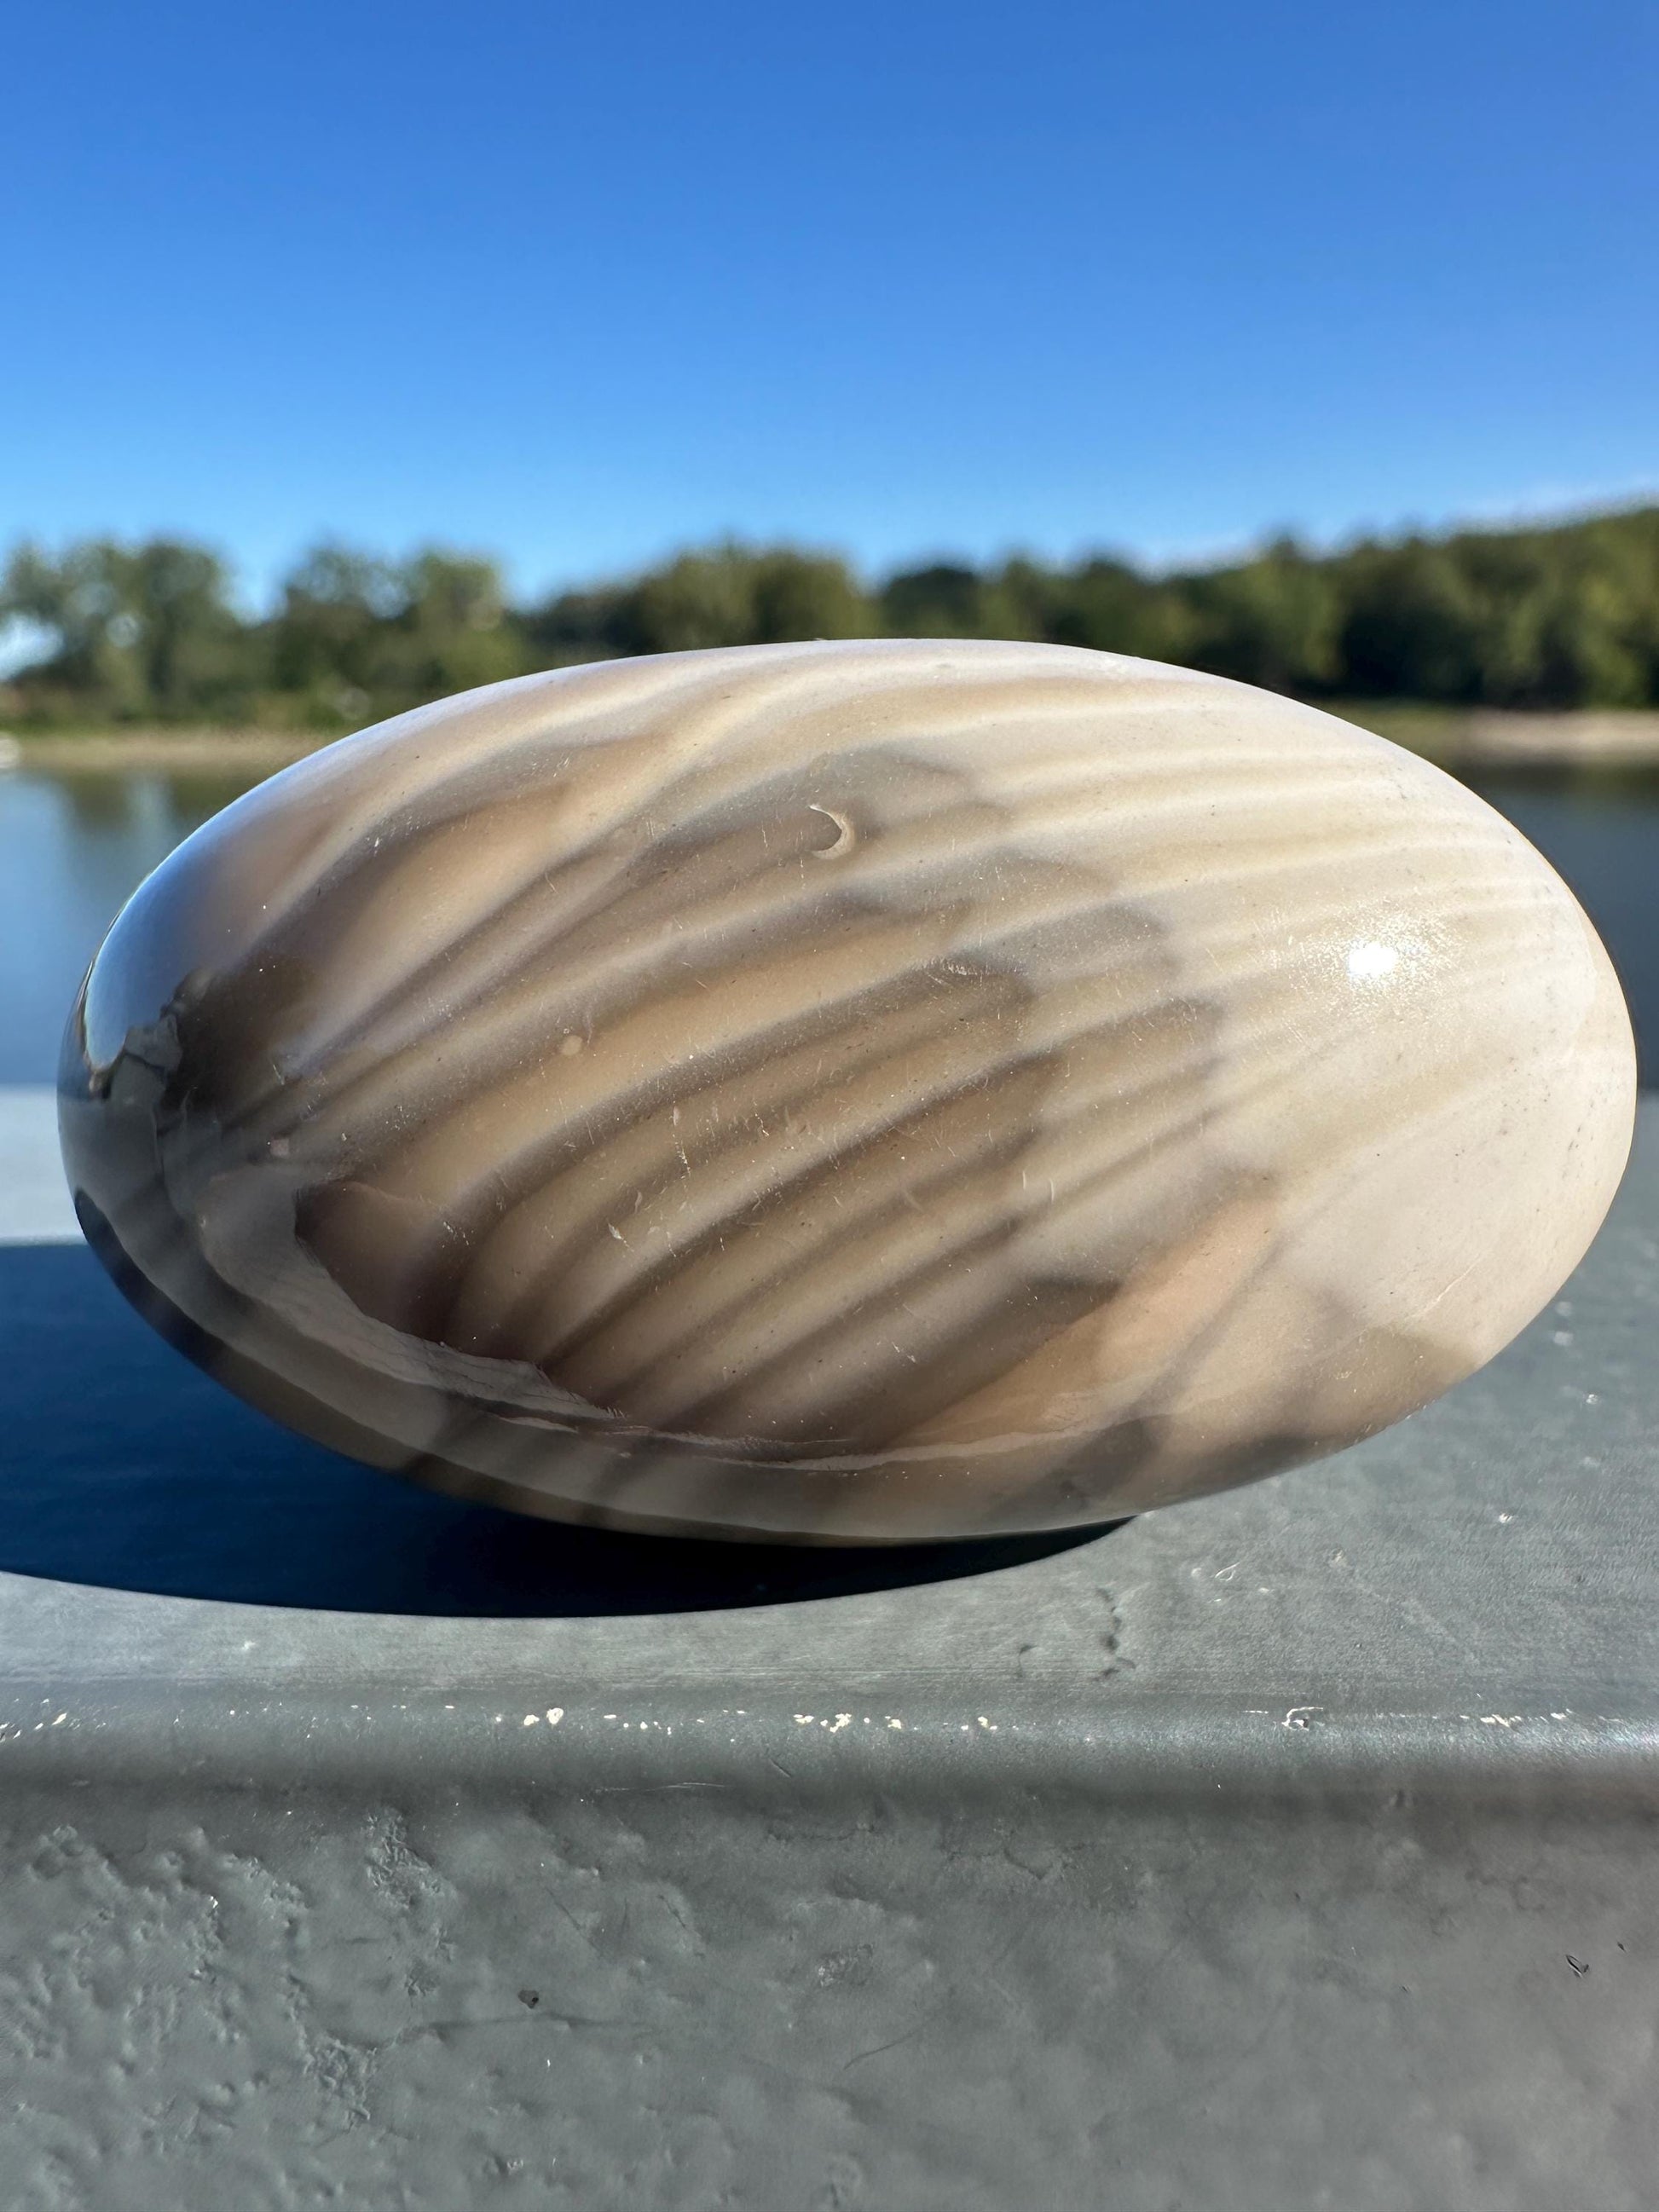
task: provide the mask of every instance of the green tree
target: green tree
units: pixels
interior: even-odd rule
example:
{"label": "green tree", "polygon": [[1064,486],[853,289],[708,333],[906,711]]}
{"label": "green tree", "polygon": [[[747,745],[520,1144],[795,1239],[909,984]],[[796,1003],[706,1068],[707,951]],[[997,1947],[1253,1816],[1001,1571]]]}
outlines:
{"label": "green tree", "polygon": [[1397,546],[1363,545],[1344,557],[1339,581],[1344,608],[1339,651],[1342,689],[1359,697],[1403,697],[1467,704],[1480,698],[1482,685],[1479,600],[1455,553],[1445,546],[1415,537]]}
{"label": "green tree", "polygon": [[337,729],[523,671],[623,654],[862,635],[1035,639],[1185,663],[1309,697],[1395,698],[1524,708],[1659,704],[1659,506],[1544,526],[1365,541],[1320,558],[1283,539],[1243,561],[1159,576],[1103,552],[1061,566],[1018,556],[984,568],[943,561],[901,570],[870,593],[843,561],[821,551],[729,543],[682,553],[657,568],[513,609],[494,562],[434,545],[398,562],[331,542],[312,549],[284,580],[275,612],[258,621],[237,614],[225,565],[211,550],[179,539],[84,539],[53,554],[30,542],[17,546],[0,574],[0,620],[30,623],[45,639],[41,654],[3,687],[6,718],[52,724],[276,719]]}
{"label": "green tree", "polygon": [[805,553],[779,548],[750,556],[753,584],[751,642],[764,643],[809,639],[842,639],[870,635],[876,621],[872,603],[843,561],[831,556]]}
{"label": "green tree", "polygon": [[1124,560],[1099,553],[1052,577],[1046,635],[1055,642],[1165,661],[1185,662],[1192,657],[1197,623],[1188,599],[1178,585],[1148,578]]}
{"label": "green tree", "polygon": [[995,635],[987,625],[986,583],[976,570],[961,564],[935,563],[922,568],[901,572],[890,578],[879,592],[878,603],[883,626],[890,635],[919,637],[975,637]]}
{"label": "green tree", "polygon": [[1328,691],[1341,675],[1342,600],[1325,564],[1308,557],[1286,538],[1273,543],[1257,557],[1240,565],[1183,577],[1177,586],[1191,613],[1186,656],[1198,667],[1270,689],[1306,695]]}
{"label": "green tree", "polygon": [[316,714],[353,720],[372,696],[377,649],[383,628],[404,611],[407,597],[395,566],[380,556],[327,542],[307,553],[282,584],[280,606],[271,625],[270,659],[276,690],[301,701]]}
{"label": "green tree", "polygon": [[730,542],[706,551],[682,553],[661,568],[623,582],[564,593],[520,618],[525,636],[544,658],[556,661],[869,634],[877,621],[870,601],[844,562],[834,556],[781,547],[757,549]]}
{"label": "green tree", "polygon": [[108,538],[82,541],[54,557],[30,543],[13,553],[0,583],[0,619],[20,618],[44,630],[50,643],[46,657],[27,672],[28,688],[47,719],[92,717],[118,722],[141,719],[189,720],[245,703],[252,690],[253,658],[246,650],[243,627],[229,604],[228,572],[216,555],[200,546],[164,538],[134,548]]}
{"label": "green tree", "polygon": [[482,557],[428,547],[404,565],[398,578],[403,605],[384,629],[379,657],[374,665],[374,690],[410,704],[518,675],[534,665],[520,633],[507,621],[503,583],[496,564]]}
{"label": "green tree", "polygon": [[622,619],[628,651],[642,653],[672,652],[743,644],[752,641],[757,623],[754,563],[740,549],[730,545],[708,554],[684,554],[635,583]]}
{"label": "green tree", "polygon": [[428,546],[399,564],[338,544],[324,544],[309,552],[283,583],[280,609],[271,625],[270,660],[277,691],[299,702],[308,720],[355,723],[523,672],[536,662],[521,630],[508,621],[500,570],[486,559]]}

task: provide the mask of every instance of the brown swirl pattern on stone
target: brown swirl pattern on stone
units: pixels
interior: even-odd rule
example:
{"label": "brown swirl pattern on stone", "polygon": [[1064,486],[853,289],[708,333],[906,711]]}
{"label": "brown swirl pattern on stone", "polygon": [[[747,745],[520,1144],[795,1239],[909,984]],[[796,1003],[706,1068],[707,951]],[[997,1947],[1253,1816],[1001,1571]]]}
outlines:
{"label": "brown swirl pattern on stone", "polygon": [[264,784],[197,835],[133,898],[95,961],[69,1029],[61,1091],[65,1157],[89,1235],[140,1309],[233,1389],[304,1431],[382,1466],[556,1517],[817,1540],[875,1541],[1084,1523],[1234,1482],[1340,1447],[1413,1409],[1492,1355],[1548,1298],[1587,1246],[1620,1176],[1633,1121],[1634,1059],[1624,1005],[1599,941],[1559,880],[1499,817],[1433,769],[1331,718],[1243,687],[1115,657],[1039,646],[899,641],[696,653],[559,672],[462,696],[349,739]]}

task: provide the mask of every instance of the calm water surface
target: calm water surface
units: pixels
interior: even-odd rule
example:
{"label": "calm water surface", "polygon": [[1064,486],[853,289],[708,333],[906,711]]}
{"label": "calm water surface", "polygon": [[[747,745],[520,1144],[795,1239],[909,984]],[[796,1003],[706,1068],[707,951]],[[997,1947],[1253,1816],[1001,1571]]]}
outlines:
{"label": "calm water surface", "polygon": [[257,780],[234,771],[220,775],[143,773],[53,776],[14,769],[0,775],[0,1084],[40,1083],[55,1079],[58,1047],[68,1012],[82,975],[113,916],[134,888],[186,835]]}
{"label": "calm water surface", "polygon": [[[63,1025],[79,979],[114,914],[137,883],[189,832],[248,786],[246,775],[147,772],[56,777],[20,769],[0,775],[0,1085],[52,1080]],[[1625,982],[1644,1050],[1644,1080],[1659,1084],[1659,775],[1547,774],[1530,771],[1478,779],[1476,787],[1543,851],[1574,889],[1601,930]]]}

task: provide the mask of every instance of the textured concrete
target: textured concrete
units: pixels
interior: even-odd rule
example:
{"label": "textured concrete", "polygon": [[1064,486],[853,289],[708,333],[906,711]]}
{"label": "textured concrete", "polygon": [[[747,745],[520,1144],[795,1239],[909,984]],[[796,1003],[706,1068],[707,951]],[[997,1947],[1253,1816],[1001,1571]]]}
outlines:
{"label": "textured concrete", "polygon": [[[562,1554],[540,1530],[503,1577],[515,1619],[476,1618],[476,1583],[436,1560],[422,1616],[348,1611],[349,1575],[307,1551],[348,1542],[322,1516],[328,1482],[360,1480],[429,1513],[463,1510],[292,1447],[175,1360],[124,1369],[143,1332],[82,1254],[7,1254],[15,1341],[52,1268],[125,1394],[74,1404],[39,1344],[0,1374],[0,1562],[26,1559],[44,1448],[72,1510],[46,1548],[86,1582],[0,1576],[0,1845],[9,1881],[0,1956],[0,2203],[54,2212],[331,2205],[411,2212],[498,2206],[1185,2212],[1650,2207],[1659,2159],[1659,1612],[1651,1364],[1659,1304],[1659,1112],[1649,1105],[1633,1173],[1607,1231],[1556,1308],[1491,1369],[1397,1431],[1328,1464],[1145,1518],[1048,1557],[916,1555],[860,1588],[857,1566],[579,1539]],[[168,1596],[167,1513],[182,1551],[216,1493],[247,1557],[208,1546]],[[279,1556],[272,1586],[325,1595],[336,1610],[232,1602]],[[486,1541],[477,1519],[419,1524],[459,1555]],[[121,1468],[134,1486],[132,1544],[122,1538]]]}

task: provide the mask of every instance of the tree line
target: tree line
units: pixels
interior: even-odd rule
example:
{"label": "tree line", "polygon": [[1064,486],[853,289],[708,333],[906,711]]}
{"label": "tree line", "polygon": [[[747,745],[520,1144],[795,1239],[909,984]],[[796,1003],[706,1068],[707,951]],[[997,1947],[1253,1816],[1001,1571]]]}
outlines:
{"label": "tree line", "polygon": [[684,554],[647,571],[515,606],[493,561],[434,547],[398,562],[331,544],[313,550],[285,579],[269,614],[239,612],[230,569],[210,548],[176,538],[83,540],[54,552],[24,543],[0,572],[0,627],[38,647],[0,688],[0,720],[15,728],[171,723],[268,724],[338,731],[501,677],[598,659],[723,645],[872,635],[1033,639],[1132,653],[1197,667],[1312,700],[1405,701],[1524,708],[1659,706],[1659,505],[1544,526],[1365,540],[1321,555],[1284,538],[1240,561],[1162,574],[1104,553],[1060,566],[1018,556],[982,568],[939,562],[867,581],[832,554],[732,543]]}

